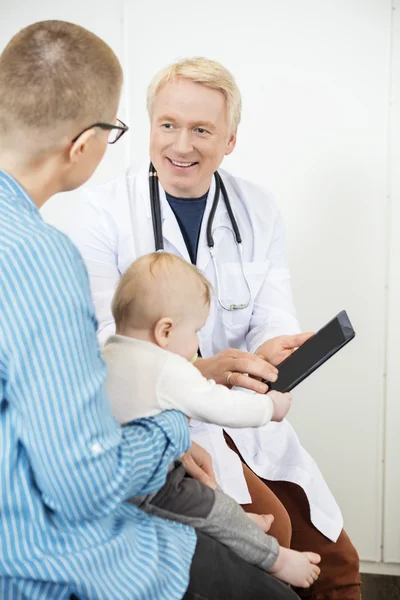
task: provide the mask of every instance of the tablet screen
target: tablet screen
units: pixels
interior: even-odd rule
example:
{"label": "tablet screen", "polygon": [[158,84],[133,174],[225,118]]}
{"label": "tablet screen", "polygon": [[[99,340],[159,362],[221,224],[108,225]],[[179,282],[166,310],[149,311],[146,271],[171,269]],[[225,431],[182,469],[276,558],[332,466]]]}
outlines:
{"label": "tablet screen", "polygon": [[356,336],[346,311],[342,311],[315,334],[277,367],[279,372],[277,381],[273,383],[268,382],[269,388],[279,391],[286,392],[290,391],[351,340]]}

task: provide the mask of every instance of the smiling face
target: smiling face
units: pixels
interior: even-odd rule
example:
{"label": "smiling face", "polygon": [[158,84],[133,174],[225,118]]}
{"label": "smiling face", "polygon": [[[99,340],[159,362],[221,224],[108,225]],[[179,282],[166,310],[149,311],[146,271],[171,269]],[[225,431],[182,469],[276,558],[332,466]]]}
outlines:
{"label": "smiling face", "polygon": [[210,187],[213,174],[219,167],[224,157],[233,151],[236,141],[236,131],[232,133],[229,128],[225,97],[222,92],[187,79],[179,78],[166,84],[158,93],[153,104],[151,117],[150,155],[163,189],[173,196],[185,198],[195,198],[204,195]]}

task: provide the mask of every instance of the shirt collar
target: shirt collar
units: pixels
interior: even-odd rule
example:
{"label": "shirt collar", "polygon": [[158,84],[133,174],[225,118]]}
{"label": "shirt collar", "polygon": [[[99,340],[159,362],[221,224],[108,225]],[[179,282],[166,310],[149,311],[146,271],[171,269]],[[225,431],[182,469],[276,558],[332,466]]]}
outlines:
{"label": "shirt collar", "polygon": [[12,176],[5,171],[0,169],[0,193],[2,193],[9,197],[13,197],[23,201],[24,206],[28,208],[32,211],[40,215],[38,208],[32,199],[21,184]]}

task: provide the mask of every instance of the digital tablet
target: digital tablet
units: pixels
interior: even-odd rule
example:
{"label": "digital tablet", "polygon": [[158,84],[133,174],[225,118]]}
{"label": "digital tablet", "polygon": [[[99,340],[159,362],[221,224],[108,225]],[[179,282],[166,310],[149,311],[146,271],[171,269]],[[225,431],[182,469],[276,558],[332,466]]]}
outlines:
{"label": "digital tablet", "polygon": [[346,311],[343,310],[287,358],[278,365],[278,378],[276,382],[266,382],[271,390],[276,390],[282,392],[289,392],[312,373],[338,351],[354,338],[355,332],[352,326]]}

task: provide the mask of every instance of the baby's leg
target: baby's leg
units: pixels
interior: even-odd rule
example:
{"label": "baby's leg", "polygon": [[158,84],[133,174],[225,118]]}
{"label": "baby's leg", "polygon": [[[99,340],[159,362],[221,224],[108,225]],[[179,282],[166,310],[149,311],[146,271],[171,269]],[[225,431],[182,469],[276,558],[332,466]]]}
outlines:
{"label": "baby's leg", "polygon": [[136,498],[129,500],[147,512],[161,517],[186,523],[187,519],[207,518],[215,502],[215,495],[214,490],[199,481],[188,476],[183,465],[180,461],[175,461],[175,467],[168,474],[166,482],[162,488],[156,493],[145,497],[140,497],[138,502]]}
{"label": "baby's leg", "polygon": [[311,552],[300,552],[281,547],[278,558],[272,567],[269,572],[278,579],[284,582],[297,587],[309,588],[318,578],[321,569],[317,566],[321,559],[319,555]]}
{"label": "baby's leg", "polygon": [[140,506],[145,511],[158,516],[178,521],[192,526],[196,529],[200,530],[222,543],[248,562],[268,571],[276,560],[279,552],[279,546],[276,540],[262,531],[234,500],[218,489],[213,490],[198,481],[186,475],[183,465],[179,465],[168,475],[167,482],[157,494],[147,498]]}
{"label": "baby's leg", "polygon": [[264,533],[268,533],[272,524],[274,520],[274,516],[271,514],[264,515],[260,515],[255,513],[246,513],[247,517],[249,518],[258,525],[258,526]]}
{"label": "baby's leg", "polygon": [[273,520],[273,515],[260,516],[247,513],[231,498],[218,489],[214,490],[187,475],[182,464],[177,462],[175,467],[168,475],[166,483],[160,491],[149,496],[132,499],[132,503],[138,505],[146,512],[190,525],[222,543],[248,562],[264,569],[283,582],[299,587],[309,587],[318,577],[320,570],[317,565],[320,561],[319,555],[309,552],[299,552],[280,547],[275,539],[265,533],[269,528]]}

